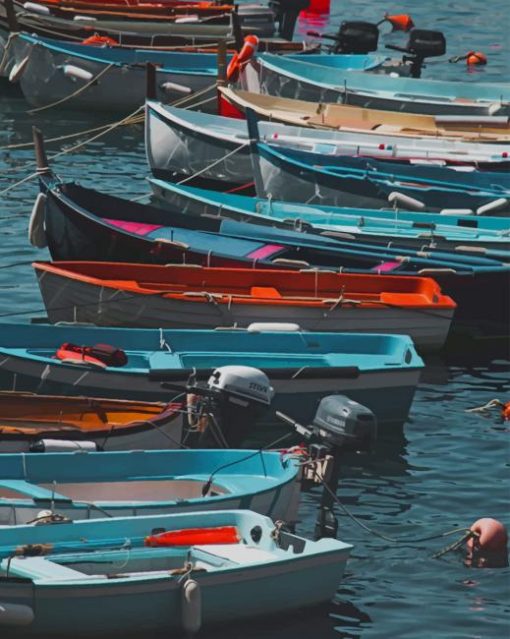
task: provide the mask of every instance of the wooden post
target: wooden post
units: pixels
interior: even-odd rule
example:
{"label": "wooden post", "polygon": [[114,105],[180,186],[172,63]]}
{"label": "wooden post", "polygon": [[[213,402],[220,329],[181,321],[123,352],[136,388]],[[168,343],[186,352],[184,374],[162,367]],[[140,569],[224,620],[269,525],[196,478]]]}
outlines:
{"label": "wooden post", "polygon": [[44,139],[42,133],[37,127],[33,126],[32,128],[34,147],[37,169],[37,173],[40,175],[47,174],[51,173],[48,163],[44,145]]}

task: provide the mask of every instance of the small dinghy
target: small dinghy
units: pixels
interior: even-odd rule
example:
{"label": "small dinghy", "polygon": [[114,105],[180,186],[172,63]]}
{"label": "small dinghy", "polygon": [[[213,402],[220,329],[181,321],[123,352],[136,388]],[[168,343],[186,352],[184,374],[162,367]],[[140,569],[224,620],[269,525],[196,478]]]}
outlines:
{"label": "small dinghy", "polygon": [[294,457],[277,452],[236,450],[173,450],[169,451],[89,452],[0,455],[0,525],[15,525],[29,523],[49,523],[56,521],[125,516],[141,516],[203,510],[246,508],[292,524],[296,522],[300,488],[297,476],[300,467]]}
{"label": "small dinghy", "polygon": [[332,598],[342,577],[352,546],[334,539],[323,539],[313,542],[283,531],[268,518],[249,511],[221,511],[216,512],[99,520],[55,525],[6,527],[0,530],[0,604],[2,628],[8,632],[13,630],[25,636],[102,636],[116,634],[180,631],[195,632],[202,626],[256,616],[264,616],[320,603]]}
{"label": "small dinghy", "polygon": [[[310,421],[320,399],[328,395],[342,393],[372,410],[380,423],[402,423],[407,416],[423,365],[409,336],[364,334],[303,332],[287,325],[254,326],[249,329],[188,330],[112,329],[77,326],[11,325],[3,324],[0,338],[0,388],[7,390],[26,390],[38,393],[119,397],[152,401],[165,400],[185,391],[190,374],[202,380],[214,379],[218,367],[255,367],[265,372],[276,394],[271,408]],[[99,366],[83,357],[79,348],[99,343],[113,345],[126,353],[127,363],[123,366]],[[263,412],[258,423],[275,424],[275,416],[267,410],[271,402],[262,397]],[[56,358],[65,343],[65,359]],[[161,382],[172,382],[172,390],[162,387]]]}
{"label": "small dinghy", "polygon": [[101,399],[84,397],[48,396],[17,392],[0,392],[0,453],[27,452],[31,450],[103,450],[110,451],[121,450],[178,448],[181,440],[181,423],[180,413],[181,403],[146,403],[123,400]]}
{"label": "small dinghy", "polygon": [[114,264],[106,262],[35,262],[34,266],[50,323],[78,321],[103,326],[131,326],[149,328],[215,328],[220,320],[238,327],[246,327],[255,322],[292,322],[307,330],[335,332],[381,332],[391,334],[410,334],[417,347],[426,350],[438,350],[445,342],[456,305],[451,298],[444,296],[433,279],[376,275],[350,275],[310,269],[300,271],[227,268],[211,268],[181,265]]}

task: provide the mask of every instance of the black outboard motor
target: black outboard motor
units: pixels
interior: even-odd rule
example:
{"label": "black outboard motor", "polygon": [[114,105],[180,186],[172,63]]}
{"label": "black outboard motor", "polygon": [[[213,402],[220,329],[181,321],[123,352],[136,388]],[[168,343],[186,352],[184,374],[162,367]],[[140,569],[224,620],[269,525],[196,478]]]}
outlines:
{"label": "black outboard motor", "polygon": [[410,62],[411,69],[409,74],[415,78],[419,78],[426,58],[431,57],[437,57],[446,54],[446,41],[443,33],[439,31],[417,29],[413,29],[410,33],[406,47],[402,47],[394,45],[386,45],[386,48],[402,52],[404,53],[403,62]]}
{"label": "black outboard motor", "polygon": [[337,537],[338,523],[333,511],[340,473],[340,458],[342,453],[349,452],[369,452],[373,447],[377,433],[377,423],[375,415],[367,408],[343,395],[333,395],[323,398],[320,402],[312,424],[305,426],[301,425],[282,413],[277,413],[278,417],[295,428],[297,432],[311,442],[310,451],[312,459],[322,460],[327,455],[333,455],[333,464],[329,476],[323,478],[324,488],[321,499],[320,508],[315,527],[315,537]]}
{"label": "black outboard motor", "polygon": [[291,41],[293,37],[296,23],[299,14],[302,10],[306,10],[309,6],[311,0],[269,0],[269,5],[275,14],[275,18],[279,23],[279,36],[284,39]]}
{"label": "black outboard motor", "polygon": [[333,49],[333,53],[358,54],[366,54],[373,51],[376,51],[378,46],[379,32],[377,25],[369,22],[357,21],[343,21],[336,36],[336,43]]}
{"label": "black outboard motor", "polygon": [[[267,376],[258,369],[246,366],[230,365],[215,369],[205,385],[198,384],[195,377],[191,376],[186,388],[187,396],[187,427],[182,444],[196,448],[240,448],[247,437],[253,434],[255,425],[262,415],[269,410],[274,393]],[[182,391],[181,387],[164,383],[163,387]]]}

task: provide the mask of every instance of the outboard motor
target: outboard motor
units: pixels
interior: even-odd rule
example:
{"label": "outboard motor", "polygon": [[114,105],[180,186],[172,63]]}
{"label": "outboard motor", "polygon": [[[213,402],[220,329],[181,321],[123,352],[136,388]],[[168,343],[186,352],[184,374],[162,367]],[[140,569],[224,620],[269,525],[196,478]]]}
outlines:
{"label": "outboard motor", "polygon": [[316,522],[315,531],[315,538],[328,537],[336,537],[338,526],[338,522],[333,512],[333,507],[338,486],[340,473],[340,458],[342,453],[349,452],[369,452],[373,447],[377,433],[377,419],[371,410],[343,395],[332,395],[324,398],[320,401],[317,411],[312,423],[306,426],[299,424],[284,414],[277,412],[277,416],[287,423],[293,426],[296,432],[310,441],[310,452],[311,458],[317,461],[324,460],[328,454],[332,456],[332,464],[330,471],[325,476],[321,476],[321,481],[324,485],[319,512]]}
{"label": "outboard motor", "polygon": [[379,30],[376,24],[360,21],[343,21],[340,26],[338,33],[335,39],[336,42],[333,49],[333,53],[358,54],[366,54],[377,50],[379,35]]}
{"label": "outboard motor", "polygon": [[[274,393],[267,375],[258,369],[246,366],[230,365],[215,369],[204,387],[200,386],[192,376],[187,386],[187,408],[188,430],[184,443],[193,447],[206,448],[239,448],[247,437],[253,433],[256,422],[269,409]],[[165,383],[164,387],[175,388]]]}
{"label": "outboard motor", "polygon": [[302,10],[306,10],[310,4],[310,0],[269,0],[269,7],[273,10],[276,19],[279,23],[279,36],[284,39],[291,41],[293,38],[296,22],[299,14]]}
{"label": "outboard motor", "polygon": [[399,51],[404,53],[403,60],[405,63],[410,62],[410,75],[415,78],[419,78],[426,58],[431,57],[437,57],[446,54],[446,41],[443,33],[439,31],[417,29],[413,29],[410,33],[406,47],[402,47],[394,45],[385,45],[389,49]]}

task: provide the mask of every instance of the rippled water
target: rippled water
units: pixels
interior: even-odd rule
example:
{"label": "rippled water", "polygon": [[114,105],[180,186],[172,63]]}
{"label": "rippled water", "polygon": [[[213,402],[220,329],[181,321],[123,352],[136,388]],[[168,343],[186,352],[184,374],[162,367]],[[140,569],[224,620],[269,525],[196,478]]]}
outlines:
{"label": "rippled water", "polygon": [[[346,458],[339,493],[344,504],[367,525],[389,536],[416,538],[468,525],[481,516],[493,516],[509,524],[509,431],[494,414],[486,418],[465,411],[495,398],[509,399],[508,353],[500,346],[493,352],[483,345],[428,362],[408,421],[401,430],[382,433],[375,454],[369,458]],[[335,639],[431,639],[501,639],[509,635],[509,569],[472,570],[463,565],[461,552],[436,559],[430,557],[449,541],[440,539],[422,544],[393,544],[366,533],[339,512],[341,538],[356,545],[334,602],[315,610],[283,615],[271,620],[226,627],[204,634],[208,638]],[[506,1],[493,0],[485,5],[474,0],[393,4],[377,0],[365,0],[350,4],[332,0],[336,25],[343,17],[377,21],[385,12],[398,13],[409,11],[418,27],[444,30],[447,37],[449,57],[477,48],[489,55],[489,66],[469,74],[463,64],[432,63],[425,71],[426,77],[497,81],[510,79],[509,13]],[[26,235],[27,221],[37,189],[32,181],[0,197],[0,321],[24,321],[44,314],[30,260],[48,258],[47,253],[29,247]],[[133,197],[147,192],[142,127],[123,128],[54,163],[59,174],[99,189]],[[107,123],[109,117],[60,111],[29,117],[23,99],[5,93],[0,96],[0,191],[34,170],[31,150],[5,150],[5,146],[27,142],[32,124],[39,126],[47,137],[55,137]],[[320,494],[317,490],[302,496],[300,533],[312,535]],[[403,44],[406,36],[396,33],[382,40]],[[53,143],[48,150],[58,152],[61,143]],[[301,25],[302,31],[322,25]]]}

